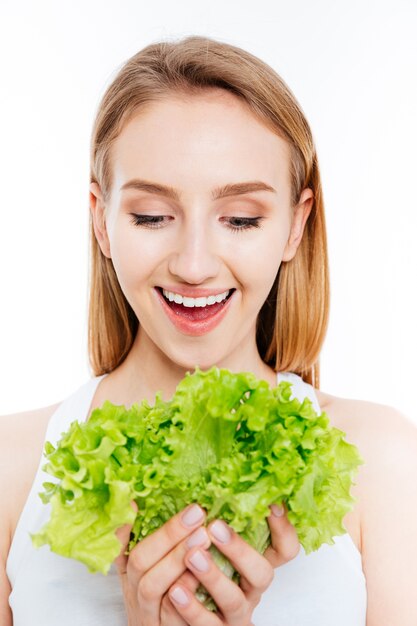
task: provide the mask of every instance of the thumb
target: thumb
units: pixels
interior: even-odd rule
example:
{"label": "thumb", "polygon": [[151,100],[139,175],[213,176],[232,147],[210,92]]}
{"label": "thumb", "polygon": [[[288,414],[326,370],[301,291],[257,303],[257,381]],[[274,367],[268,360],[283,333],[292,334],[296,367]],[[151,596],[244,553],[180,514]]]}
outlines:
{"label": "thumb", "polygon": [[[133,524],[125,524],[116,530],[115,533],[121,544],[121,549],[119,554],[114,561],[116,567],[118,571],[119,575],[126,574],[126,570],[128,557],[125,553],[130,539],[130,535]],[[133,510],[137,513],[138,509],[136,502],[133,499],[130,504]]]}
{"label": "thumb", "polygon": [[295,558],[300,550],[300,545],[297,533],[294,527],[289,521],[287,515],[287,510],[284,504],[271,504],[271,512],[267,519],[270,528],[271,536],[271,544],[264,553],[264,555],[274,568],[279,566]]}

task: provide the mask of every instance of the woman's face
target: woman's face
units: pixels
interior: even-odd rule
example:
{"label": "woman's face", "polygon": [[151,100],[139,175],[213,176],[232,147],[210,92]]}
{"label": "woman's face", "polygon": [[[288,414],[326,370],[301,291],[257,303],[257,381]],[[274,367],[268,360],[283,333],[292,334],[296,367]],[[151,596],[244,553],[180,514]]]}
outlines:
{"label": "woman's face", "polygon": [[[299,206],[292,209],[290,203],[289,149],[287,143],[261,124],[236,97],[222,90],[213,89],[203,95],[168,99],[152,105],[128,121],[111,149],[113,184],[108,202],[104,205],[98,184],[91,184],[91,205],[96,235],[103,253],[112,260],[122,290],[140,322],[139,333],[145,334],[148,346],[160,351],[171,361],[184,368],[192,368],[197,364],[204,369],[214,364],[230,368],[241,359],[245,363],[258,356],[256,345],[256,322],[257,316],[272,286],[281,262],[290,260],[296,252],[312,202],[312,190],[304,190]],[[220,312],[213,314],[208,303],[203,307],[187,307],[180,303],[168,304],[158,288],[186,296],[199,296],[235,290],[226,303],[213,305]]]}

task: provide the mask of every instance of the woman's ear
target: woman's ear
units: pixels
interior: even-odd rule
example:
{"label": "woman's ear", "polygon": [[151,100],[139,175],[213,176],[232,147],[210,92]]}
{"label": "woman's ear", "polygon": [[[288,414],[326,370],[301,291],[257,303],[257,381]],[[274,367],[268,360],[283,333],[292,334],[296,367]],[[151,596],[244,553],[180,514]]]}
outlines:
{"label": "woman's ear", "polygon": [[284,250],[282,261],[290,261],[295,255],[299,245],[301,242],[306,222],[314,203],[314,196],[313,192],[310,188],[306,188],[301,193],[299,202],[294,208],[290,233],[287,243]]}
{"label": "woman's ear", "polygon": [[110,243],[108,236],[106,225],[106,220],[105,205],[99,184],[94,182],[90,184],[90,210],[92,218],[94,231],[96,237],[102,252],[107,258],[111,258]]}

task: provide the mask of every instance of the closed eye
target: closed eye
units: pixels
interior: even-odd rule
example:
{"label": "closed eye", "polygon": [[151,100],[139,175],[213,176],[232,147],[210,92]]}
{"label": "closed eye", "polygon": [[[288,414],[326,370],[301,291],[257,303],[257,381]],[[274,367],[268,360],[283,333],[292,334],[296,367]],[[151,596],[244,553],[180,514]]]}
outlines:
{"label": "closed eye", "polygon": [[165,216],[157,216],[139,215],[131,213],[133,218],[132,223],[137,226],[144,226],[150,228],[158,228],[161,226],[157,226],[164,217]]}
{"label": "closed eye", "polygon": [[[246,217],[232,217],[234,218],[229,218],[230,220],[229,224],[229,228],[234,232],[239,232],[251,228],[260,228],[260,220],[264,219],[261,217],[250,218]],[[232,221],[240,223],[240,226],[234,226],[230,223]]]}
{"label": "closed eye", "polygon": [[[240,232],[252,228],[260,228],[260,222],[264,217],[256,217],[252,218],[246,217],[233,217],[227,218],[228,228],[233,232]],[[131,213],[132,218],[132,223],[136,226],[141,226],[152,229],[158,229],[163,227],[163,223],[164,217],[169,217],[167,216],[141,215]]]}

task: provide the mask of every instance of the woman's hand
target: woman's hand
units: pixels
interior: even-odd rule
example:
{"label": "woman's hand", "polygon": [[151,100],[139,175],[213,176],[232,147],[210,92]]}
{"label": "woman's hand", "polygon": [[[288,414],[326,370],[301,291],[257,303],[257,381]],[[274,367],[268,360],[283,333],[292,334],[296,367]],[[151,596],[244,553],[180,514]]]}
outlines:
{"label": "woman's hand", "polygon": [[[121,580],[129,626],[183,626],[187,624],[180,616],[168,598],[167,593],[171,586],[179,579],[189,590],[194,591],[199,584],[186,569],[184,558],[188,551],[197,544],[207,548],[211,545],[206,530],[202,527],[207,513],[196,504],[192,504],[169,520],[157,530],[140,541],[126,557],[124,553],[128,544],[132,525],[126,525],[115,532],[122,544],[122,549],[115,562]],[[137,512],[137,504],[132,500],[132,506]]]}
{"label": "woman's hand", "polygon": [[185,557],[187,566],[212,597],[221,613],[220,615],[209,611],[186,589],[187,585],[174,584],[169,591],[170,598],[187,625],[192,626],[250,626],[254,609],[259,604],[262,595],[272,582],[274,575],[274,568],[291,560],[299,553],[300,546],[296,532],[285,515],[285,509],[273,505],[271,515],[267,518],[271,532],[271,545],[262,556],[236,533],[233,529],[221,520],[215,520],[208,525],[207,530],[212,543],[224,554],[240,574],[240,582],[238,586],[218,569],[207,550],[195,547],[188,551]]}
{"label": "woman's hand", "polygon": [[[203,510],[200,522],[196,519],[191,527],[184,526],[183,515],[190,511],[198,511],[199,507],[192,505],[171,519],[159,529],[141,541],[127,557],[122,554],[129,539],[130,526],[123,527],[117,533],[124,547],[116,562],[121,579],[130,626],[250,626],[252,615],[262,596],[273,580],[273,569],[295,557],[300,547],[295,530],[286,518],[284,509],[282,515],[277,516],[272,512],[268,519],[271,532],[271,544],[263,557],[223,521],[213,520],[205,530],[202,525],[206,516]],[[225,555],[240,574],[240,587],[219,570],[208,551],[211,542]],[[214,613],[208,610],[195,598],[194,593],[201,581],[222,613]]]}

